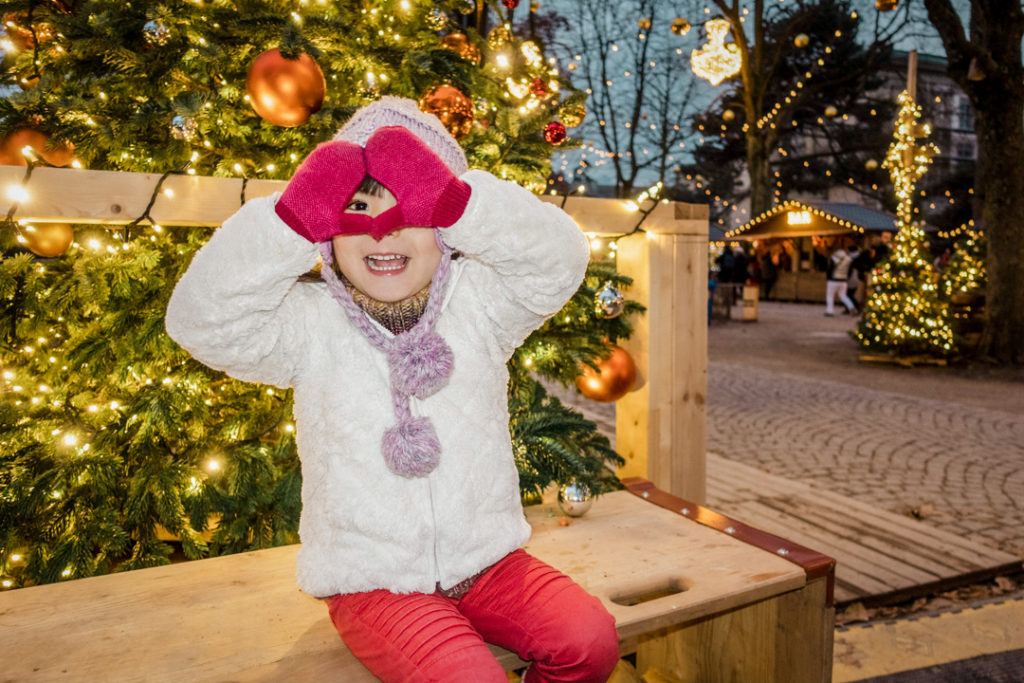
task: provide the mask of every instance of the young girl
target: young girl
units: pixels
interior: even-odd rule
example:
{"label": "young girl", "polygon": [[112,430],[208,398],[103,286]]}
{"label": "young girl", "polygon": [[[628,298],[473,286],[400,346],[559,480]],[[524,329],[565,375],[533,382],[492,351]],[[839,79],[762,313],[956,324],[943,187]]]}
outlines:
{"label": "young girl", "polygon": [[[462,150],[435,117],[420,112],[413,101],[386,97],[358,111],[332,141],[318,146],[300,166],[282,195],[250,200],[201,249],[170,297],[167,332],[196,358],[239,379],[292,387],[303,482],[297,578],[302,590],[326,600],[332,620],[349,649],[383,681],[488,683],[508,680],[484,642],[495,643],[532,662],[524,681],[605,681],[618,660],[618,640],[611,615],[572,580],[520,549],[531,533],[522,511],[508,425],[506,361],[529,334],[562,307],[583,280],[589,252],[584,235],[567,215],[518,186],[481,171],[468,171]],[[323,282],[299,281],[320,256]]]}

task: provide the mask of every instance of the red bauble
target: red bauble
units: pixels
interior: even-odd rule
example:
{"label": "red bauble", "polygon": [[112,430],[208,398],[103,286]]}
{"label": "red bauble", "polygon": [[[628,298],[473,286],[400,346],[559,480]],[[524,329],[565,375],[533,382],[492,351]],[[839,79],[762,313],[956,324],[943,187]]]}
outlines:
{"label": "red bauble", "polygon": [[576,378],[576,384],[582,394],[589,399],[602,402],[612,402],[619,399],[631,390],[636,378],[636,366],[628,352],[616,345],[612,345],[612,353],[609,358],[598,362],[599,372],[589,366],[585,366],[582,374]]}
{"label": "red bauble", "polygon": [[263,52],[255,59],[250,67],[246,83],[246,89],[253,109],[264,119],[273,124],[285,127],[294,127],[306,123],[311,116],[322,107],[326,90],[326,81],[318,63],[307,54],[302,53],[295,59],[286,59],[277,48]]}
{"label": "red bauble", "polygon": [[541,78],[537,77],[532,83],[530,87],[531,93],[535,96],[539,98],[547,96],[549,92],[549,88],[548,83]]}
{"label": "red bauble", "polygon": [[27,166],[27,161],[21,150],[26,146],[30,147],[49,165],[60,167],[69,165],[73,160],[74,146],[69,142],[47,148],[47,143],[49,136],[41,131],[31,128],[21,128],[12,131],[0,139],[0,165]]}
{"label": "red bauble", "polygon": [[520,0],[501,0],[504,7],[510,10],[515,9],[519,4]]}
{"label": "red bauble", "polygon": [[544,128],[544,136],[546,141],[553,145],[557,145],[564,141],[566,137],[566,128],[561,122],[551,122]]}

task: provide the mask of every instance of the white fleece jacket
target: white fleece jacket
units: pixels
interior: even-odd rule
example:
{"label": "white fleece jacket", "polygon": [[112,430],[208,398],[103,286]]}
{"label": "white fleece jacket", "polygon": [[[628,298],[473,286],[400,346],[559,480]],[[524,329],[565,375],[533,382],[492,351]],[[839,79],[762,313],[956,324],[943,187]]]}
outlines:
{"label": "white fleece jacket", "polygon": [[454,261],[437,331],[451,346],[456,364],[447,387],[422,401],[412,399],[412,414],[430,416],[442,446],[439,466],[428,477],[408,479],[391,473],[382,459],[381,436],[394,422],[386,359],[349,320],[323,284],[296,281],[317,262],[317,247],[292,231],[272,210],[277,196],[250,200],[218,230],[196,256],[172,294],[165,323],[169,335],[199,360],[238,379],[294,388],[294,410],[303,481],[297,577],[300,588],[316,597],[384,588],[394,592],[434,592],[436,583],[447,589],[487,567],[526,542],[531,530],[523,517],[508,425],[506,360],[533,330],[562,307],[582,282],[590,251],[581,230],[565,213],[518,186],[477,170],[462,175],[473,191],[462,219],[441,231],[443,242],[465,256]]}

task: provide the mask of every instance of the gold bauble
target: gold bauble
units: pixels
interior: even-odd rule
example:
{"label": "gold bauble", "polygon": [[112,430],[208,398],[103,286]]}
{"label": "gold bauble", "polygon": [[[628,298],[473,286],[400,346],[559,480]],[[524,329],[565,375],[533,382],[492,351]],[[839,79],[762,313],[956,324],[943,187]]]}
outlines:
{"label": "gold bauble", "polygon": [[808,46],[811,38],[805,33],[800,33],[795,36],[794,41],[794,45],[799,48],[802,48]]}
{"label": "gold bauble", "polygon": [[566,104],[561,107],[558,112],[558,116],[561,123],[567,127],[576,127],[582,124],[587,114],[587,110],[585,104],[581,102],[580,103]]}
{"label": "gold bauble", "polygon": [[326,90],[326,82],[320,67],[312,57],[304,53],[293,59],[284,58],[279,49],[275,48],[264,52],[255,58],[250,67],[246,82],[246,89],[251,105],[258,115],[270,123],[284,127],[294,127],[306,123],[312,115],[322,107]]}
{"label": "gold bauble", "polygon": [[441,46],[454,52],[464,59],[478,65],[481,60],[481,55],[479,49],[469,40],[465,34],[457,32],[446,36],[440,41]]}
{"label": "gold bauble", "polygon": [[597,361],[598,371],[585,364],[582,374],[577,377],[575,381],[577,386],[582,394],[589,399],[602,402],[612,402],[619,399],[631,390],[636,378],[636,366],[631,356],[623,349],[616,345],[612,345],[612,355],[607,359]]}
{"label": "gold bauble", "polygon": [[513,40],[510,31],[503,26],[498,25],[489,32],[487,41],[489,47],[493,50],[499,50]]}
{"label": "gold bauble", "polygon": [[63,254],[74,241],[74,233],[71,225],[64,223],[40,223],[24,227],[25,246],[33,253],[44,258],[54,258]]}
{"label": "gold bauble", "polygon": [[651,19],[647,17],[641,17],[638,21],[638,26],[641,30],[646,31],[651,28]]}
{"label": "gold bauble", "polygon": [[472,128],[474,117],[474,105],[468,97],[456,88],[450,85],[445,84],[432,87],[421,97],[418,104],[422,111],[433,114],[439,118],[444,126],[457,140],[466,136]]}
{"label": "gold bauble", "polygon": [[898,6],[898,0],[876,0],[875,4],[877,9],[880,11],[890,11],[895,10]]}
{"label": "gold bauble", "polygon": [[726,122],[732,122],[735,118],[735,112],[731,109],[726,109],[722,114],[722,119]]}
{"label": "gold bauble", "polygon": [[869,171],[873,171],[877,169],[879,165],[876,159],[868,159],[865,163],[865,168]]}
{"label": "gold bauble", "polygon": [[682,17],[677,17],[671,24],[671,32],[679,36],[685,35],[689,32],[691,25],[689,21]]}
{"label": "gold bauble", "polygon": [[832,105],[827,105],[824,111],[824,114],[829,117],[833,117],[837,115],[838,111],[836,107]]}

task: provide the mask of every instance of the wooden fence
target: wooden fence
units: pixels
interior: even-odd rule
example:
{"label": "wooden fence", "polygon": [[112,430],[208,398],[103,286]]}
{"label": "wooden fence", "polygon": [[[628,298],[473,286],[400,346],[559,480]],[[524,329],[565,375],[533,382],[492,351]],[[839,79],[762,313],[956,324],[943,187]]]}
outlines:
{"label": "wooden fence", "polygon": [[[579,197],[543,196],[543,200],[560,204],[594,240],[616,239],[619,270],[635,280],[628,295],[648,307],[647,314],[638,320],[633,336],[622,344],[637,363],[637,380],[633,390],[617,403],[616,438],[619,451],[627,461],[619,475],[645,477],[663,490],[701,504],[705,499],[705,430],[708,207],[701,205],[665,203],[640,208],[620,200]],[[221,225],[245,200],[283,190],[285,181],[174,175],[146,174],[39,167],[23,186],[27,194],[16,207],[14,220],[122,225],[141,217],[154,197],[148,216],[162,227]],[[0,189],[22,186],[26,168],[0,165]]]}

